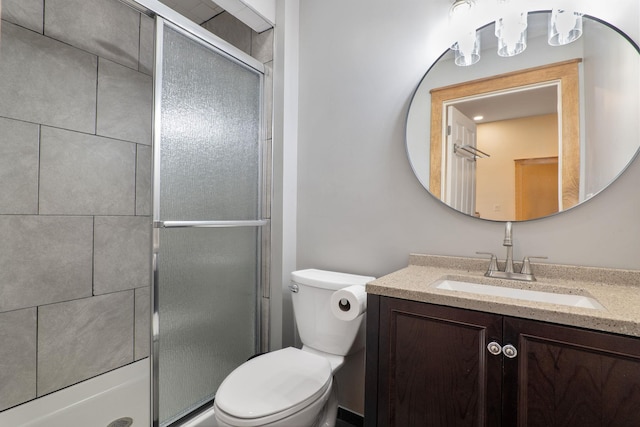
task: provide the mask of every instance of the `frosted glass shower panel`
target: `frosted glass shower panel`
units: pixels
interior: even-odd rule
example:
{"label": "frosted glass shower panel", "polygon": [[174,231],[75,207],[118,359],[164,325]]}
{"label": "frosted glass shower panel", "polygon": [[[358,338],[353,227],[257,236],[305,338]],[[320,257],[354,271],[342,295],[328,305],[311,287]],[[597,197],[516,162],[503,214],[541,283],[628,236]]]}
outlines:
{"label": "frosted glass shower panel", "polygon": [[236,367],[256,353],[257,312],[256,308],[258,275],[258,242],[260,230],[257,226],[236,228],[206,228],[160,229],[160,245],[162,250],[158,258],[158,313],[161,319],[159,330],[159,350],[158,354],[160,419],[164,426],[212,398],[223,379]]}
{"label": "frosted glass shower panel", "polygon": [[158,18],[156,40],[163,41],[156,49],[155,113],[156,131],[154,142],[154,195],[155,257],[153,296],[154,302],[154,401],[154,425],[167,426],[211,401],[226,375],[260,350],[263,228],[269,220],[262,218],[262,95],[263,75],[261,70],[231,57],[204,34],[197,36]]}
{"label": "frosted glass shower panel", "polygon": [[161,127],[161,139],[159,218],[164,221],[178,220],[187,221],[210,220],[253,220],[259,217],[261,162],[260,156],[261,74],[167,27],[164,32],[164,59],[162,64]]}

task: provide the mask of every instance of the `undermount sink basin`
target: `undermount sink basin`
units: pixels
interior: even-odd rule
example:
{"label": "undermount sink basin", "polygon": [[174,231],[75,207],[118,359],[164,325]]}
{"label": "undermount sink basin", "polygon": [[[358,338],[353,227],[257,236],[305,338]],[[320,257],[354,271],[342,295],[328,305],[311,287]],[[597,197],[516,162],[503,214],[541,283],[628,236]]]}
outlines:
{"label": "undermount sink basin", "polygon": [[490,285],[473,283],[454,280],[445,279],[434,282],[431,286],[438,289],[468,293],[495,296],[537,302],[549,303],[575,307],[587,308],[601,310],[605,309],[598,301],[590,297],[579,295],[521,289]]}

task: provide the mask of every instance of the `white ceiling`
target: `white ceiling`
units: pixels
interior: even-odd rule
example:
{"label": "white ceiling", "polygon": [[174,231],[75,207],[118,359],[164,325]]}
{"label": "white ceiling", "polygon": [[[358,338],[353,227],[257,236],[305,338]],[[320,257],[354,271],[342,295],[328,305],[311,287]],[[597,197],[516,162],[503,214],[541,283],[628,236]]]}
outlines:
{"label": "white ceiling", "polygon": [[476,122],[482,123],[548,114],[557,113],[557,85],[543,87],[528,89],[515,92],[509,92],[492,96],[463,101],[455,103],[456,108],[468,117],[473,118],[478,115],[484,116],[483,119]]}

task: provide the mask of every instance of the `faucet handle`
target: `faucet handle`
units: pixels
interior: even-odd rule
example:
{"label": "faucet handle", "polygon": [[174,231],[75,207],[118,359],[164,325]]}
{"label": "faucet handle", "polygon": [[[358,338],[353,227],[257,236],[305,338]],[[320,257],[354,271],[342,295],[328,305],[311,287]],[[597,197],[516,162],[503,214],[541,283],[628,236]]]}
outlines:
{"label": "faucet handle", "polygon": [[497,257],[493,253],[487,252],[476,252],[476,254],[483,255],[489,255],[490,257],[490,261],[488,269],[486,275],[490,274],[492,272],[498,271],[497,261]]}
{"label": "faucet handle", "polygon": [[521,270],[521,274],[528,274],[532,275],[532,271],[530,261],[530,259],[546,259],[549,257],[543,256],[528,256],[523,259],[522,269]]}

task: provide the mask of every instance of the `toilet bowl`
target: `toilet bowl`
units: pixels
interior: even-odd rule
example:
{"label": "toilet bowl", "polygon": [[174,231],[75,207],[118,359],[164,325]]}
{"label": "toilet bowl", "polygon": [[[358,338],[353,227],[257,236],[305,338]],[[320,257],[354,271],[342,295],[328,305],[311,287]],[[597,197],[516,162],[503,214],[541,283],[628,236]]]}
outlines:
{"label": "toilet bowl", "polygon": [[219,387],[214,400],[214,415],[219,427],[293,426],[300,427],[331,427],[335,425],[338,404],[337,389],[333,375],[343,364],[346,356],[361,349],[364,344],[364,313],[349,321],[337,319],[331,309],[331,295],[338,290],[351,286],[363,286],[374,277],[310,269],[292,273],[292,299],[296,323],[303,344],[302,349],[290,347],[264,354],[249,360],[234,370]]}
{"label": "toilet bowl", "polygon": [[295,348],[290,347],[260,356],[250,360],[231,373],[219,387],[214,404],[214,411],[219,427],[290,426],[320,426],[324,408],[332,397],[337,411],[337,401],[334,394],[332,369],[327,359]]}

